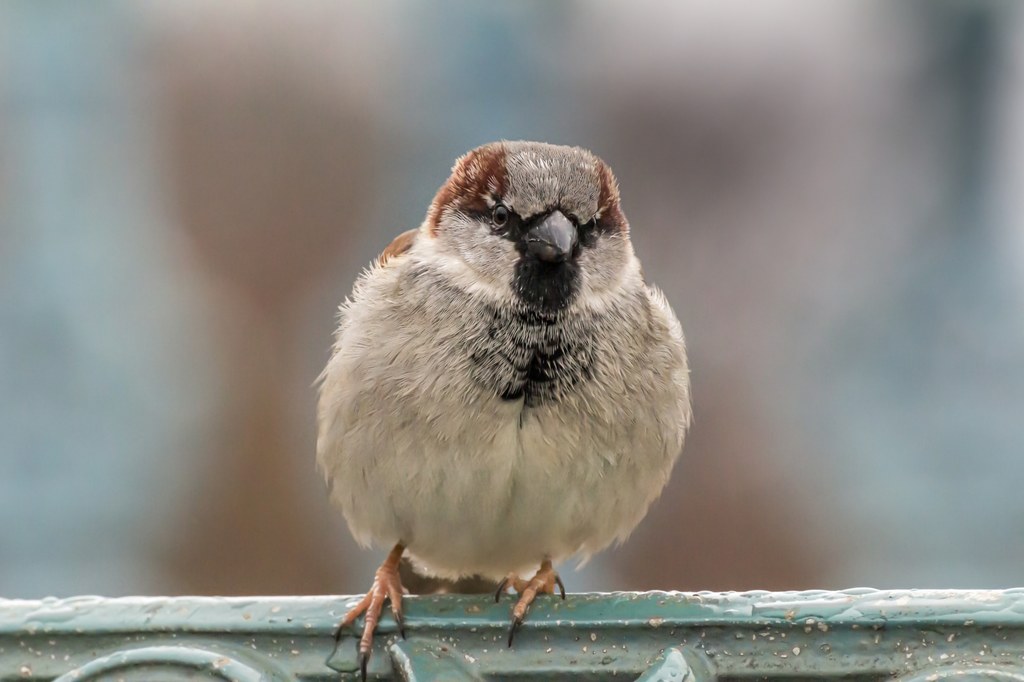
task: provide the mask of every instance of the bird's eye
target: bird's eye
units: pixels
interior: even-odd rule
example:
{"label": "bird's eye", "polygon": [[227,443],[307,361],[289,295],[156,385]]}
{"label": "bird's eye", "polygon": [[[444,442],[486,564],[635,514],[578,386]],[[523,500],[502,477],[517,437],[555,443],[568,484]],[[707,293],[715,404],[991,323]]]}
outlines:
{"label": "bird's eye", "polygon": [[510,213],[507,207],[502,204],[497,204],[492,211],[492,222],[495,227],[504,227],[508,222],[510,217]]}

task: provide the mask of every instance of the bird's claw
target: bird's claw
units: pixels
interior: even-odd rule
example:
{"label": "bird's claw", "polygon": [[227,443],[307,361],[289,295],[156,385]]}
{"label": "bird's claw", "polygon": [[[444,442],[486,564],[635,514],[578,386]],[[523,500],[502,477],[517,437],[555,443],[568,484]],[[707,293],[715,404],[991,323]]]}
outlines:
{"label": "bird's claw", "polygon": [[369,651],[365,652],[360,652],[359,657],[359,663],[361,679],[364,682],[366,682],[367,678],[368,663],[370,656]]}
{"label": "bird's claw", "polygon": [[400,608],[396,608],[392,600],[392,613],[398,627],[399,633],[403,640],[406,639],[406,635],[404,615]]}
{"label": "bird's claw", "polygon": [[510,577],[504,577],[499,583],[496,590],[494,597],[495,603],[500,603],[501,597],[506,590],[508,586],[510,581]]}
{"label": "bird's claw", "polygon": [[502,580],[495,595],[497,603],[500,599],[501,595],[510,584],[516,589],[520,596],[512,611],[512,620],[508,635],[508,646],[511,647],[516,632],[523,622],[529,608],[539,593],[554,594],[556,584],[562,599],[566,596],[564,585],[559,575],[554,570],[550,560],[544,560],[541,565],[540,569],[531,580],[525,581],[512,574]]}
{"label": "bird's claw", "polygon": [[508,647],[511,648],[515,634],[518,629],[521,626],[523,619],[519,617],[513,617],[508,632]]}

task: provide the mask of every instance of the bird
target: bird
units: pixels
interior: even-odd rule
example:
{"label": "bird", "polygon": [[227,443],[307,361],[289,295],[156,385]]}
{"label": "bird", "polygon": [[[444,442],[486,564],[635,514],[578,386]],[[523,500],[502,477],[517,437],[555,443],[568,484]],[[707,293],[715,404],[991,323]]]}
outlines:
{"label": "bird", "polygon": [[316,458],[334,505],[340,508],[357,543],[390,550],[367,593],[341,620],[339,633],[366,614],[357,649],[364,680],[374,632],[387,602],[404,638],[399,561],[408,559],[418,573],[448,579],[478,575],[499,582],[496,599],[513,588],[519,596],[510,613],[509,644],[538,594],[566,593],[555,566],[573,556],[583,560],[630,535],[667,483],[692,420],[689,369],[682,327],[662,292],[646,280],[630,240],[630,226],[621,207],[618,182],[607,164],[587,149],[538,142],[505,140],[482,145],[458,158],[418,227],[398,235],[359,277],[342,305],[330,357],[319,379]]}

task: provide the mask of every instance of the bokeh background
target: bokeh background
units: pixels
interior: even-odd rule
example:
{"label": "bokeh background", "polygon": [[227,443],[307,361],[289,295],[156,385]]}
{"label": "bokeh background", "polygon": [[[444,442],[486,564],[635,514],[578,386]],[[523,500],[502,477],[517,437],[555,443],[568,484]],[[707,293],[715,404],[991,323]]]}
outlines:
{"label": "bokeh background", "polygon": [[418,224],[456,155],[488,140],[525,138],[584,145],[605,158],[617,172],[639,255],[682,319],[691,351],[697,422],[670,485],[630,541],[564,577],[571,590],[1012,586],[1024,581],[1024,7],[1010,2],[923,0],[604,2],[269,2],[12,2],[0,3],[0,595],[350,593],[365,590],[383,553],[356,549],[314,469],[314,380],[327,358],[336,308],[360,270],[395,234]]}

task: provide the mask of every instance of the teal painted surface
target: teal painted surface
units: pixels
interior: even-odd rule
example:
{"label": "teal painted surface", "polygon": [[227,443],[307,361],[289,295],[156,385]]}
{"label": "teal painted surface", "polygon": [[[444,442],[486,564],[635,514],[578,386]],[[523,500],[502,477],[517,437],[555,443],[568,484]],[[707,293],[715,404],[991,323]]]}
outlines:
{"label": "teal painted surface", "polygon": [[[572,595],[565,601],[545,597],[535,604],[512,649],[505,647],[509,609],[486,596],[409,597],[405,602],[408,639],[400,640],[389,615],[381,622],[370,667],[371,678],[407,680],[483,680],[512,679],[631,680],[685,682],[718,679],[816,679],[879,680],[897,678],[919,682],[983,680],[1024,681],[1024,589],[1001,591],[893,591],[701,593],[631,593]],[[336,651],[331,633],[351,598],[81,598],[35,601],[0,600],[0,680],[239,680],[356,680],[357,664],[354,633],[344,636]]]}

